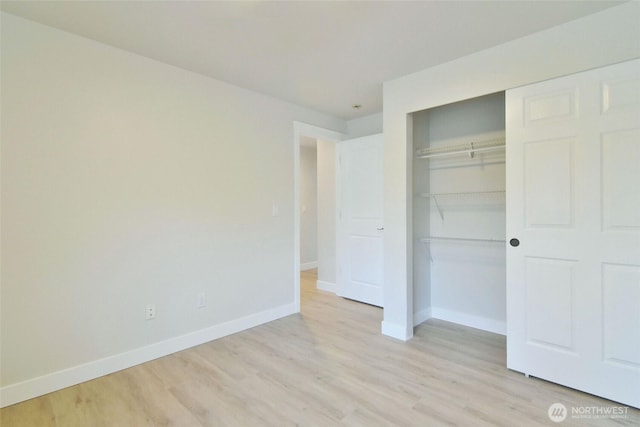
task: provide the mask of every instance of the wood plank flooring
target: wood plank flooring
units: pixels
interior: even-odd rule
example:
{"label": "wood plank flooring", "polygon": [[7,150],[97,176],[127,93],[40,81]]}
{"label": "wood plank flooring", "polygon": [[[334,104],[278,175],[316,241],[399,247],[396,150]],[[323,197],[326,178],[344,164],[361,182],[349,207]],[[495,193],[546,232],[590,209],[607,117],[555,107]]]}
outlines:
{"label": "wood plank flooring", "polygon": [[558,425],[550,421],[546,412],[552,403],[561,402],[571,411],[572,407],[608,407],[621,405],[510,371],[505,368],[505,337],[439,321],[429,321],[415,329],[415,339],[405,343],[380,335],[381,309],[347,300],[315,289],[315,271],[302,273],[302,312],[273,322],[119,372],[0,410],[1,427],[198,426],[465,426],[640,426],[640,411],[629,408],[624,418],[580,419],[568,418]]}

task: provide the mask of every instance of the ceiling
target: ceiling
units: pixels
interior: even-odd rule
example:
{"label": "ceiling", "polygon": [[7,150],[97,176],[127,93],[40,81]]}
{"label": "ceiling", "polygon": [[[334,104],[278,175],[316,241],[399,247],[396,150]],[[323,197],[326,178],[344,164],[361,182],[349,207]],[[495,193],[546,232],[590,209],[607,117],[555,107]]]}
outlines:
{"label": "ceiling", "polygon": [[[513,1],[160,1],[1,1],[0,8],[4,11],[223,81],[270,95],[347,120],[382,111],[382,86],[383,82],[591,14],[620,3],[621,1]],[[353,104],[361,105],[360,109],[352,109]]]}

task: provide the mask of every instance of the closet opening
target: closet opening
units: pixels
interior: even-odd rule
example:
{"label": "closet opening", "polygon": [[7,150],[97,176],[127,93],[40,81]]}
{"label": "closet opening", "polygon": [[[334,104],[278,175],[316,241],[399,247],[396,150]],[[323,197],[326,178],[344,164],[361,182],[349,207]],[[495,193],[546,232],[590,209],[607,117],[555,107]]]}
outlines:
{"label": "closet opening", "polygon": [[506,217],[505,166],[505,92],[500,92],[412,113],[413,133],[413,282],[414,326],[431,318],[435,318],[499,334],[506,335],[506,246],[505,239]]}

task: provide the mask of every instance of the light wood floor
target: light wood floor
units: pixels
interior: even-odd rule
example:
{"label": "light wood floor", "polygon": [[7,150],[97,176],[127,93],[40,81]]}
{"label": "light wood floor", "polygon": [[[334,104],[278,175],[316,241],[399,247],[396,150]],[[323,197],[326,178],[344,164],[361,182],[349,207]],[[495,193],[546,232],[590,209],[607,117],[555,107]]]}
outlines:
{"label": "light wood floor", "polygon": [[340,425],[363,426],[521,426],[552,425],[573,426],[640,425],[640,411],[629,409],[625,419],[580,420],[569,418],[561,424],[552,423],[546,414],[550,404],[561,401],[568,408],[580,406],[620,406],[612,402],[509,371],[505,367],[505,337],[439,321],[430,321],[417,327],[414,340],[404,343],[380,335],[381,309],[343,299],[315,289],[315,271],[302,273],[302,313],[282,319],[123,371],[2,409],[0,415],[1,427],[98,426],[329,426]]}

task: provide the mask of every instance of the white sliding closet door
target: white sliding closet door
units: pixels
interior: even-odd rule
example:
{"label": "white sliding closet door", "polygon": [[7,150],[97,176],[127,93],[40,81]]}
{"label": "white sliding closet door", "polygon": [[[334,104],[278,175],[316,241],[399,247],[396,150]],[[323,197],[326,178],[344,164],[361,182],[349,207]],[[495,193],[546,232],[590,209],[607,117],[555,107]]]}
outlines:
{"label": "white sliding closet door", "polygon": [[507,360],[508,368],[640,408],[640,61],[636,60],[507,91],[506,100],[507,239],[517,239],[507,250]]}

